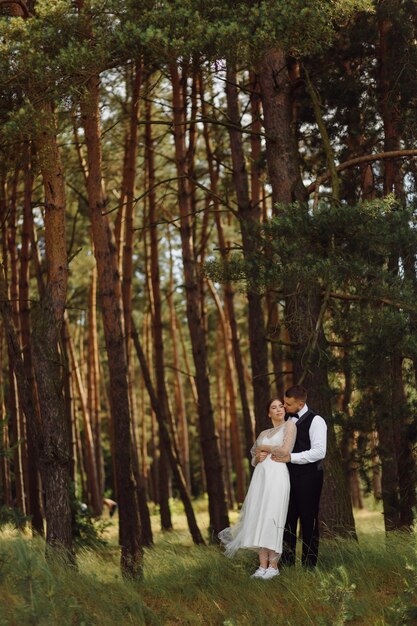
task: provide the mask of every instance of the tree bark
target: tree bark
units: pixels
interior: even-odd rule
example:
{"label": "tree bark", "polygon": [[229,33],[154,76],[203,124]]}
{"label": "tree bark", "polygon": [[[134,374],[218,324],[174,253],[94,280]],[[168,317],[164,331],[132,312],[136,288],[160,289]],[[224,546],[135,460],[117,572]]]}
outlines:
{"label": "tree bark", "polygon": [[69,563],[73,563],[71,510],[70,503],[70,465],[68,425],[66,421],[65,406],[62,390],[62,367],[58,346],[60,331],[62,325],[66,300],[68,275],[65,224],[65,189],[61,159],[56,136],[56,122],[52,104],[47,101],[38,108],[43,121],[43,129],[36,138],[37,155],[42,175],[45,198],[45,247],[47,270],[47,281],[41,301],[32,311],[32,330],[34,367],[40,405],[42,426],[42,441],[38,443],[42,468],[42,480],[46,504],[45,509],[47,530],[46,539],[49,546],[60,548]]}
{"label": "tree bark", "polygon": [[121,566],[123,574],[129,577],[142,576],[143,551],[140,543],[141,531],[135,487],[132,470],[131,449],[131,429],[128,392],[127,365],[121,306],[121,286],[117,263],[116,247],[108,219],[104,212],[106,205],[106,199],[103,187],[101,133],[99,118],[99,78],[94,76],[88,80],[87,90],[81,102],[82,123],[84,127],[88,157],[88,180],[87,189],[92,227],[92,234],[98,274],[98,282],[109,371],[111,416],[114,432],[117,495],[119,507],[119,542],[121,546]]}
{"label": "tree bark", "polygon": [[88,301],[88,345],[87,368],[87,409],[90,416],[93,440],[94,454],[97,477],[97,482],[100,495],[100,513],[102,510],[105,478],[104,473],[104,463],[101,436],[101,416],[99,392],[100,377],[99,366],[99,353],[97,323],[97,309],[96,305],[97,293],[97,270],[96,265],[92,270]]}
{"label": "tree bark", "polygon": [[[250,199],[248,178],[243,147],[242,136],[240,129],[240,117],[236,71],[228,64],[226,80],[227,114],[232,125],[229,130],[233,169],[233,177],[238,206],[238,213],[242,237],[244,255],[248,256],[256,252],[256,232],[260,217],[260,205],[253,206]],[[253,290],[247,290],[248,306],[249,342],[252,372],[253,395],[256,429],[257,434],[267,426],[267,407],[270,397],[268,374],[268,352],[261,295]],[[256,276],[251,279],[256,283]]]}
{"label": "tree bark", "polygon": [[187,489],[179,458],[171,440],[171,436],[167,424],[168,421],[164,412],[164,408],[159,399],[153,387],[146,359],[137,333],[134,329],[132,319],[133,338],[137,354],[141,367],[143,375],[152,406],[158,421],[159,431],[168,458],[181,496],[189,527],[194,543],[201,544],[205,543],[197,524],[189,495]]}
{"label": "tree bark", "polygon": [[265,52],[262,59],[257,68],[257,73],[260,87],[266,137],[266,154],[269,179],[272,189],[273,210],[277,212],[277,204],[298,201],[304,202],[307,198],[305,189],[301,179],[298,163],[298,157],[292,118],[292,103],[286,56],[283,50],[279,48],[274,48]]}
{"label": "tree bark", "polygon": [[[150,189],[148,198],[149,202],[149,210],[148,214],[150,243],[150,269],[149,274],[151,298],[152,331],[153,343],[153,355],[157,397],[166,421],[166,425],[172,435],[171,445],[175,445],[175,431],[169,405],[165,381],[165,367],[162,310],[160,288],[159,255],[156,209],[154,151],[151,120],[151,104],[148,99],[146,106],[145,155],[148,185]],[[160,452],[159,474],[160,512],[162,530],[172,530],[172,522],[169,504],[169,491],[170,479],[167,453],[161,432],[159,432]]]}
{"label": "tree bark", "polygon": [[[32,197],[33,177],[31,166],[31,147],[28,143],[24,149],[24,184],[23,217],[21,240],[19,284],[20,318],[22,352],[27,380],[33,394],[37,416],[39,421],[39,411],[37,406],[33,365],[30,326],[29,291],[29,263],[31,240],[31,233],[33,229],[33,222],[31,202]],[[41,490],[39,471],[37,463],[36,443],[33,439],[33,430],[27,422],[29,416],[26,416],[26,429],[28,460],[28,470],[29,476],[28,485],[29,507],[32,518],[31,522],[33,532],[43,536],[44,530],[40,498]]]}
{"label": "tree bark", "polygon": [[236,398],[236,394],[234,380],[234,373],[231,349],[230,333],[223,307],[214,286],[210,280],[207,280],[209,288],[216,305],[220,320],[220,326],[222,333],[222,342],[224,346],[225,368],[225,379],[226,393],[229,398],[230,434],[232,456],[236,477],[236,499],[238,503],[243,503],[246,492],[245,477],[242,460],[242,454],[240,436],[240,431],[237,417]]}
{"label": "tree bark", "polygon": [[180,211],[180,228],[187,308],[187,316],[196,374],[201,447],[204,463],[209,501],[210,530],[215,539],[220,531],[229,525],[222,472],[222,461],[220,457],[211,401],[209,379],[207,369],[207,357],[204,328],[201,321],[197,270],[192,238],[191,200],[186,159],[185,135],[183,122],[185,107],[180,86],[180,78],[177,66],[171,62],[170,70],[173,92],[173,105],[175,153],[178,177],[178,199]]}
{"label": "tree bark", "polygon": [[[84,438],[86,457],[86,467],[88,491],[88,501],[95,515],[98,516],[102,514],[102,495],[98,481],[98,476],[92,426],[91,421],[91,416],[88,410],[86,393],[83,381],[80,372],[80,368],[77,362],[74,348],[68,326],[67,337],[70,364],[75,380],[82,414]],[[64,324],[69,326],[67,319]]]}
{"label": "tree bark", "polygon": [[[226,307],[227,317],[230,325],[232,345],[238,383],[240,399],[243,417],[245,437],[245,451],[250,467],[252,458],[250,452],[254,439],[252,420],[247,393],[242,356],[234,303],[234,294],[231,282],[227,281],[224,284],[224,298]],[[210,186],[213,193],[213,207],[217,231],[219,247],[222,258],[226,258],[227,253],[226,249],[227,247],[225,239],[219,205],[217,186],[219,175],[218,169],[214,165],[213,153],[211,148],[208,124],[204,120],[203,125],[204,136],[206,147],[207,159],[210,178]],[[200,84],[200,89],[201,107],[203,120],[206,116],[206,110],[205,97],[203,85],[203,80],[201,77]]]}

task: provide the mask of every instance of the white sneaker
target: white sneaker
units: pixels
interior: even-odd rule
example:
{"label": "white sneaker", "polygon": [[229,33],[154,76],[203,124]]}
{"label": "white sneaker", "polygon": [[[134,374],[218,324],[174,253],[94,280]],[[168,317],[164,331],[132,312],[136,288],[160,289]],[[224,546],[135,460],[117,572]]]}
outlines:
{"label": "white sneaker", "polygon": [[278,569],[277,568],[269,567],[268,568],[265,572],[262,577],[264,579],[269,579],[279,575],[280,573]]}
{"label": "white sneaker", "polygon": [[262,567],[258,567],[258,568],[251,576],[251,578],[263,578],[264,574],[266,573],[267,569]]}

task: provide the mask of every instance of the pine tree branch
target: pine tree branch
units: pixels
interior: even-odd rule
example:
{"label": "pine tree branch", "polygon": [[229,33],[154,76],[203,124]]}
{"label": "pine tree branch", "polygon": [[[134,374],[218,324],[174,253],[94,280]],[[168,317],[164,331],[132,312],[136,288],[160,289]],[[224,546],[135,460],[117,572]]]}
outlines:
{"label": "pine tree branch", "polygon": [[387,298],[375,296],[364,295],[346,294],[340,293],[330,292],[329,296],[334,299],[338,299],[348,301],[363,301],[376,302],[388,305],[398,309],[403,309],[411,311],[415,313],[417,312],[417,305],[412,305],[406,302],[400,302]]}
{"label": "pine tree branch", "polygon": [[[406,149],[402,150],[390,151],[367,155],[363,155],[349,160],[336,166],[336,171],[339,172],[343,171],[348,168],[357,165],[383,159],[397,158],[401,158],[417,156],[417,149]],[[315,191],[317,187],[331,178],[331,173],[328,169],[324,174],[319,177],[305,189],[309,195]]]}

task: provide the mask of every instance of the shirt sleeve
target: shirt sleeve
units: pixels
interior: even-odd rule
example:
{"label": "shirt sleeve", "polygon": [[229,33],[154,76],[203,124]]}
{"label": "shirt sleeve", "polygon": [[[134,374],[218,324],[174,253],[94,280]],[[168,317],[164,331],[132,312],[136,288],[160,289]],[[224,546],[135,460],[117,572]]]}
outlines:
{"label": "shirt sleeve", "polygon": [[315,462],[325,458],[327,443],[327,427],[326,423],[322,417],[317,414],[313,419],[309,431],[309,435],[311,444],[311,448],[302,452],[290,454],[291,459],[291,463],[298,464],[306,464]]}

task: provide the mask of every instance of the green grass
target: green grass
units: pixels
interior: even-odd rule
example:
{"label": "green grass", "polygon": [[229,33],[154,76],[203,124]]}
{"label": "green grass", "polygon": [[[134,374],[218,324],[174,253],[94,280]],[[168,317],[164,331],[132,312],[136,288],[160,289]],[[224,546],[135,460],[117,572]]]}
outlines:
{"label": "green grass", "polygon": [[[144,580],[140,582],[124,581],[120,575],[116,520],[112,520],[107,533],[108,544],[104,549],[96,551],[84,550],[78,553],[78,571],[66,569],[59,561],[45,563],[43,542],[9,529],[0,533],[0,626],[53,625],[61,626],[152,625],[212,625],[235,626],[253,625],[318,626],[409,626],[417,624],[417,573],[416,536],[395,534],[386,545],[381,513],[377,511],[359,511],[356,516],[359,541],[322,541],[319,566],[315,572],[305,572],[299,567],[283,569],[280,576],[270,581],[253,580],[249,577],[256,565],[256,555],[247,552],[232,560],[226,559],[218,547],[197,547],[191,544],[180,505],[173,506],[175,531],[163,534],[158,531],[158,516],[153,516],[156,546],[145,553]],[[196,504],[197,517],[202,530],[206,529],[208,520],[204,500]]]}

